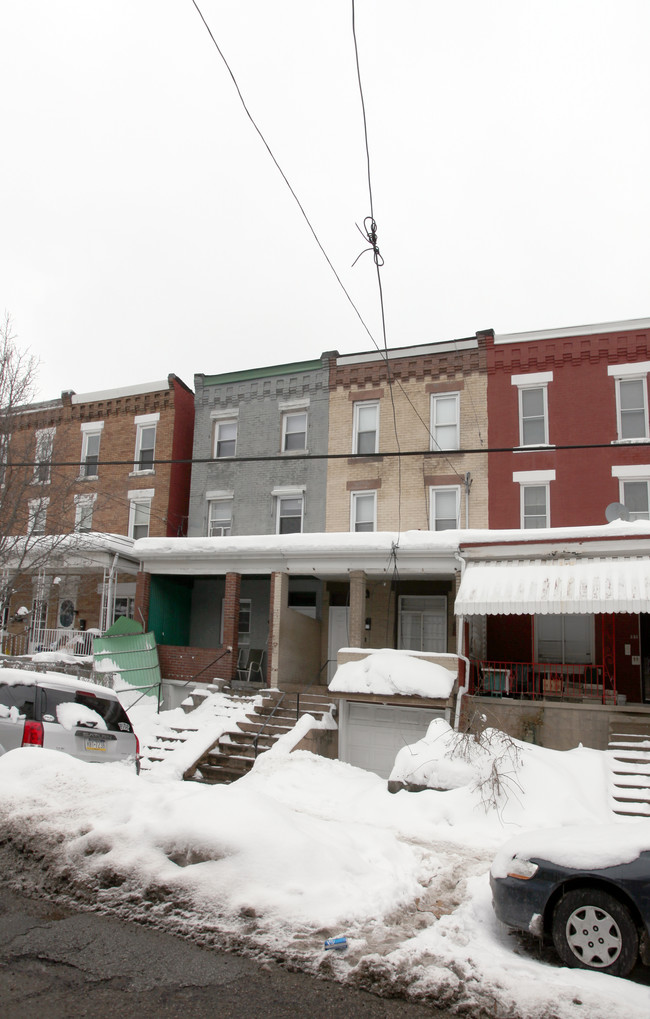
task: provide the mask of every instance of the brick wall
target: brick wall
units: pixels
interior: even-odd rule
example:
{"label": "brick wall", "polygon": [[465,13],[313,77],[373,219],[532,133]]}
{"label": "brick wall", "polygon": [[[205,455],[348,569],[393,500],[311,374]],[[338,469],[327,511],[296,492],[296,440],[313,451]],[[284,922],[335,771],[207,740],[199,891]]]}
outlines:
{"label": "brick wall", "polygon": [[232,679],[233,667],[233,655],[222,648],[208,649],[193,647],[158,645],[158,654],[162,678],[184,681],[192,680],[198,683],[208,683],[217,678],[227,680]]}

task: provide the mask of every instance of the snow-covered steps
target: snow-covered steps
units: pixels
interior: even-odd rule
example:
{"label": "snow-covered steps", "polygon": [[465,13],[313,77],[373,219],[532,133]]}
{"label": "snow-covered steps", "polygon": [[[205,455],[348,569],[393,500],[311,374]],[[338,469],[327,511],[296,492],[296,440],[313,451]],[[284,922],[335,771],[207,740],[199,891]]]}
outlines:
{"label": "snow-covered steps", "polygon": [[610,765],[612,806],[615,813],[624,816],[650,817],[650,719],[647,714],[639,715],[626,714],[611,723],[608,750]]}
{"label": "snow-covered steps", "polygon": [[196,762],[194,766],[186,771],[185,779],[210,784],[223,783],[228,784],[248,773],[254,765],[256,757],[270,749],[279,737],[291,731],[296,724],[299,716],[309,713],[318,721],[331,712],[334,706],[330,699],[317,694],[301,694],[298,699],[296,695],[275,690],[267,690],[256,697],[253,710],[222,734],[219,738]]}

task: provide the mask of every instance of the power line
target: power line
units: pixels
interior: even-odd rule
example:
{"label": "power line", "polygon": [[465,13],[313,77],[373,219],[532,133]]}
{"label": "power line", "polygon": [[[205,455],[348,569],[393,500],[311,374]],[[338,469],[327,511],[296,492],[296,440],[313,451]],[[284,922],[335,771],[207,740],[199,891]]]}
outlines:
{"label": "power line", "polygon": [[[578,451],[602,449],[612,449],[611,442],[588,444],[555,444],[549,447],[529,446],[520,446],[461,448],[454,450],[429,449],[423,450],[393,450],[372,454],[339,453],[273,454],[245,456],[189,458],[181,459],[157,459],[153,461],[153,466],[214,464],[225,465],[231,463],[280,462],[287,463],[345,459],[371,462],[393,457],[432,457],[449,461],[450,455],[454,457],[473,455],[516,453],[552,454],[558,451]],[[99,460],[98,468],[114,466],[129,466],[133,472],[133,459],[123,460]],[[3,471],[20,468],[34,468],[42,462],[26,461],[4,464]],[[73,467],[79,469],[79,460],[67,461],[50,461],[48,465],[52,468]],[[626,441],[624,448],[629,449],[643,447],[648,448],[647,440]],[[47,489],[47,483],[33,483],[34,492]],[[132,475],[133,480],[144,479],[148,476],[146,472],[137,472]],[[80,482],[86,483],[86,479],[81,477]]]}

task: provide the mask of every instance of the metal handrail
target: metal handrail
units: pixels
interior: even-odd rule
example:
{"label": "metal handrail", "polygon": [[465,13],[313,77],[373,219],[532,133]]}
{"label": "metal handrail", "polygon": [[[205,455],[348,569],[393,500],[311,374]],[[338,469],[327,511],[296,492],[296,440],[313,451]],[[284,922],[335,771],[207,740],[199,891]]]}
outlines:
{"label": "metal handrail", "polygon": [[[258,752],[258,742],[259,738],[264,732],[270,721],[286,697],[287,691],[283,691],[282,695],[278,700],[263,725],[256,734],[253,740],[254,758],[256,759]],[[324,668],[328,665],[329,659],[326,659],[309,685],[303,692],[303,694],[307,693],[315,683],[319,680]],[[298,721],[300,714],[300,691],[296,695],[296,721]]]}

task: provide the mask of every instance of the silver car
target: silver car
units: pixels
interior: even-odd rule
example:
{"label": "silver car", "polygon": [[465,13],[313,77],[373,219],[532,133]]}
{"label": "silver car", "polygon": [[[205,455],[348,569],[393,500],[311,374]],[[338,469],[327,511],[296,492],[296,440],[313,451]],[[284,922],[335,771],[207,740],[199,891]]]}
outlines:
{"label": "silver car", "polygon": [[0,755],[22,746],[42,747],[67,753],[81,760],[92,762],[132,761],[138,767],[139,743],[127,715],[113,690],[89,682],[53,672],[42,673],[12,669],[0,669]]}

